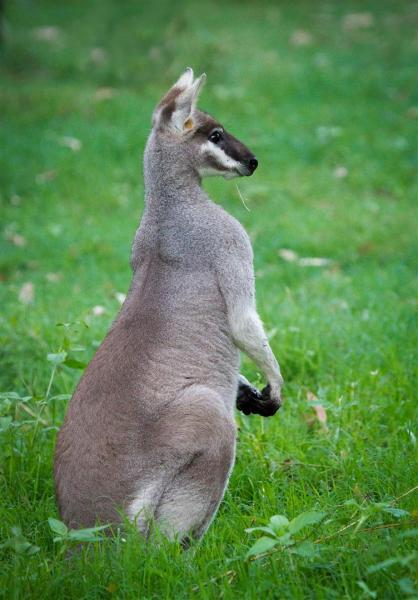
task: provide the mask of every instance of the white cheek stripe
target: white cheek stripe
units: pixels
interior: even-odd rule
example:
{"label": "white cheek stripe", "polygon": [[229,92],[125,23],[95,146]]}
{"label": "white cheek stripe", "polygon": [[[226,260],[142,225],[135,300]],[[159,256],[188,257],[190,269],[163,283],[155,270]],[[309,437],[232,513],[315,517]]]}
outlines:
{"label": "white cheek stripe", "polygon": [[230,157],[220,148],[209,141],[206,141],[201,147],[201,152],[207,155],[211,156],[216,159],[217,163],[227,170],[232,170],[237,169],[241,166],[239,162],[234,160]]}

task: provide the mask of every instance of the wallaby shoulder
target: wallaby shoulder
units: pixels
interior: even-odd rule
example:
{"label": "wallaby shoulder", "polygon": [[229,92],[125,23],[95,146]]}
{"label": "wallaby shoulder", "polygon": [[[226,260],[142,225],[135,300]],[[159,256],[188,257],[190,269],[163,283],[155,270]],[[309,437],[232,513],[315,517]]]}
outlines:
{"label": "wallaby shoulder", "polygon": [[133,243],[131,261],[133,268],[142,260],[153,255],[158,256],[165,261],[175,260],[187,263],[201,263],[202,259],[211,263],[221,260],[225,257],[225,252],[229,255],[235,253],[239,259],[252,262],[253,256],[251,243],[247,233],[239,221],[214,202],[208,200],[201,203],[173,210],[162,219],[158,219],[149,211],[145,211]]}

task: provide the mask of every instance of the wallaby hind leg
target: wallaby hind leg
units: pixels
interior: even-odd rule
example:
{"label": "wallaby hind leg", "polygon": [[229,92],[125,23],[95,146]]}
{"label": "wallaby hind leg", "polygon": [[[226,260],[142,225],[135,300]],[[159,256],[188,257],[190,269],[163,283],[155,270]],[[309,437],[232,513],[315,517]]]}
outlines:
{"label": "wallaby hind leg", "polygon": [[190,458],[175,474],[164,490],[155,513],[155,517],[161,529],[170,537],[178,537],[182,539],[201,537],[208,527],[218,508],[223,496],[234,460],[236,429],[233,417],[227,410],[223,401],[215,392],[202,386],[196,386],[170,407],[170,420],[176,428],[175,441],[177,451],[180,447],[186,450]]}
{"label": "wallaby hind leg", "polygon": [[188,536],[198,538],[203,535],[215,515],[224,493],[233,459],[233,451],[226,452],[222,457],[216,457],[209,451],[195,458],[189,466],[175,476],[172,482],[164,492],[155,515],[161,529],[169,538],[178,536],[181,540]]}

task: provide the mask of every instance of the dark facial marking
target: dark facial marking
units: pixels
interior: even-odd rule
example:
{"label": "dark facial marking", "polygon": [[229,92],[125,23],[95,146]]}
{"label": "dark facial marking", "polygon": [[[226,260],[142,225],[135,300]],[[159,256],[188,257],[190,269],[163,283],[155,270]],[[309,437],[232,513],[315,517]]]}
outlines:
{"label": "dark facial marking", "polygon": [[[227,132],[219,122],[206,113],[201,113],[204,118],[201,125],[196,131],[195,135],[202,138],[202,143],[204,138],[215,143],[217,147],[221,148],[225,153],[233,159],[244,164],[246,164],[253,156],[252,152],[242,143],[236,138]],[[211,134],[218,130],[222,130],[222,137],[217,142],[213,142],[210,138]]]}
{"label": "dark facial marking", "polygon": [[222,140],[217,144],[225,153],[233,159],[237,161],[242,163],[246,163],[252,156],[252,154],[247,147],[236,138],[230,134],[226,131],[224,131],[224,135]]}

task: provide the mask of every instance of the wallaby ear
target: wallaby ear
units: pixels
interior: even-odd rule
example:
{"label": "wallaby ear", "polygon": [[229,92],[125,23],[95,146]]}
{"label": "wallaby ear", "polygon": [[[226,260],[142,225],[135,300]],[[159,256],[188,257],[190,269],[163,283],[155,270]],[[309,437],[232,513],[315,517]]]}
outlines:
{"label": "wallaby ear", "polygon": [[179,90],[184,89],[189,86],[193,84],[194,76],[193,68],[189,67],[185,69],[185,70],[181,75],[177,81],[172,87],[171,89],[176,88],[181,89]]}
{"label": "wallaby ear", "polygon": [[153,116],[153,126],[162,129],[166,128],[171,129],[177,133],[186,133],[194,128],[194,124],[193,115],[199,94],[206,79],[206,74],[202,74],[200,77],[193,81],[194,76],[192,68],[188,68],[166,94],[155,109]]}

